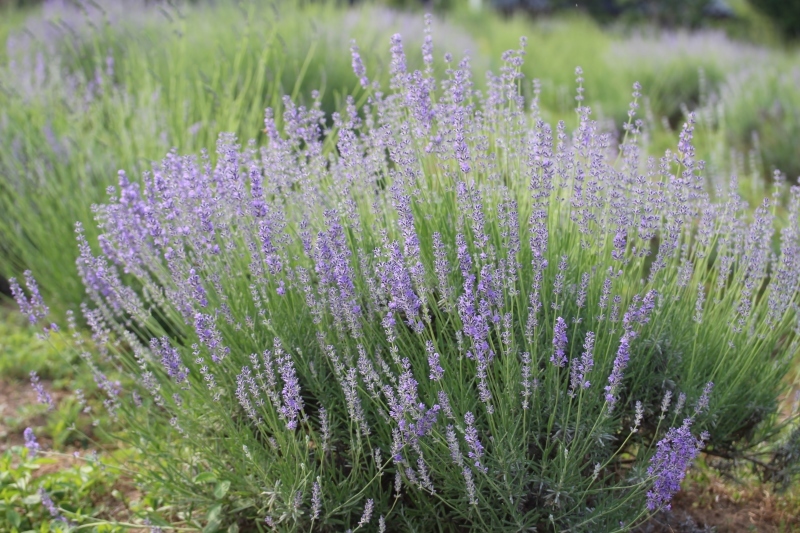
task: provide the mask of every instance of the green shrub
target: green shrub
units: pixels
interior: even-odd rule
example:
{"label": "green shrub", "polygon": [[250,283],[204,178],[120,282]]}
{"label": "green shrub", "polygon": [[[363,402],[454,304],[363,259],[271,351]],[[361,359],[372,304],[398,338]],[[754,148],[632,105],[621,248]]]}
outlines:
{"label": "green shrub", "polygon": [[[101,253],[95,255],[81,229],[79,271],[95,307],[84,311],[95,337],[136,385],[132,390],[101,383],[110,409],[151,464],[141,472],[153,486],[167,486],[174,504],[209,528],[269,526],[280,531],[361,529],[378,521],[378,530],[625,531],[668,504],[700,448],[732,458],[774,435],[785,376],[798,347],[800,187],[789,190],[789,221],[780,236],[780,254],[773,254],[775,204],[768,199],[751,214],[734,190],[719,200],[709,198],[693,146],[694,116],[684,125],[676,152],[645,161],[639,145],[638,85],[618,154],[582,103],[583,79],[578,71],[578,127],[569,134],[562,122],[553,128],[521,98],[522,51],[504,53],[504,66],[481,93],[474,89],[468,62],[448,61],[446,75],[435,78],[430,43],[423,47],[424,71],[409,70],[399,35],[392,38],[390,93],[371,83],[355,48],[352,63],[368,100],[360,110],[352,98],[329,130],[319,97],[304,108],[285,98],[281,127],[271,109],[265,116],[266,145],[240,147],[231,133],[220,136],[216,161],[171,153],[138,182],[123,173],[108,202],[96,209]],[[47,314],[35,283],[28,279],[29,297],[12,284],[23,313],[38,321]]]}

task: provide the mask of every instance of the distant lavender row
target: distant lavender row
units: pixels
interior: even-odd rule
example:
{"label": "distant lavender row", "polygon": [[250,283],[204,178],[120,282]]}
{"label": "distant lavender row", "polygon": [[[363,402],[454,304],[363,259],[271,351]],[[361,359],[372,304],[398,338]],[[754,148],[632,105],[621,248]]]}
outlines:
{"label": "distant lavender row", "polygon": [[[360,110],[351,97],[328,125],[318,99],[308,109],[284,98],[281,129],[271,109],[265,115],[266,147],[239,146],[231,135],[221,135],[215,159],[170,154],[138,183],[122,172],[108,203],[94,208],[101,234],[97,256],[78,225],[79,268],[92,306],[83,308],[96,342],[115,357],[138,387],[130,392],[95,372],[114,415],[137,418],[146,402],[149,423],[134,425],[144,436],[155,419],[174,428],[175,460],[153,468],[205,469],[231,481],[231,495],[253,501],[230,518],[262,522],[279,530],[364,527],[376,520],[380,531],[412,527],[428,531],[433,520],[445,529],[572,531],[624,531],[669,502],[702,446],[730,453],[753,440],[757,423],[768,423],[797,343],[800,258],[800,187],[783,184],[750,217],[734,190],[720,202],[710,200],[693,146],[694,117],[684,125],[677,149],[660,159],[642,157],[638,144],[643,125],[636,117],[640,87],[636,86],[621,146],[599,130],[583,100],[583,79],[577,70],[577,129],[569,134],[562,121],[553,128],[541,119],[536,97],[529,107],[521,96],[521,66],[526,47],[504,53],[502,70],[487,75],[486,91],[475,91],[469,59],[436,53],[429,29],[422,45],[423,71],[410,71],[400,35],[391,38],[391,91],[371,82],[355,45],[351,48],[354,72],[369,96]],[[771,248],[778,195],[788,193],[788,222],[781,232],[779,254]],[[28,299],[14,284],[20,305],[39,320],[37,298]],[[444,79],[433,76],[436,56],[444,58]],[[200,489],[189,480],[173,501]],[[114,339],[122,339],[131,351],[114,348]]]}

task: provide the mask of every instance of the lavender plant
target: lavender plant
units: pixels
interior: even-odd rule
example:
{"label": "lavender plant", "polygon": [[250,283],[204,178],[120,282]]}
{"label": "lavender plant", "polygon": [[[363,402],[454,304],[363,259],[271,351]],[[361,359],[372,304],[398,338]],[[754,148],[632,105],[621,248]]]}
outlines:
{"label": "lavender plant", "polygon": [[[286,531],[398,530],[623,531],[668,504],[699,450],[732,456],[772,432],[782,380],[797,349],[800,217],[800,187],[788,188],[790,221],[775,241],[773,198],[750,214],[734,191],[718,202],[704,192],[703,163],[694,159],[692,116],[683,128],[677,151],[645,160],[638,148],[637,85],[621,144],[599,130],[584,102],[583,80],[578,69],[577,129],[568,133],[563,122],[551,126],[521,98],[523,48],[504,54],[501,72],[487,75],[486,91],[475,91],[469,59],[444,54],[445,77],[434,76],[435,50],[429,33],[422,48],[424,70],[410,71],[399,34],[391,39],[391,84],[388,94],[370,80],[354,43],[352,65],[369,99],[362,109],[350,98],[328,127],[318,96],[308,108],[284,98],[281,128],[272,109],[265,113],[266,146],[240,146],[231,134],[220,135],[216,159],[171,154],[136,182],[122,172],[107,204],[96,206],[99,254],[78,224],[79,270],[92,304],[83,311],[104,356],[113,358],[135,386],[124,388],[95,371],[111,412],[123,420],[152,460],[153,482],[171,484],[174,504],[210,508],[208,518]],[[40,309],[32,279],[32,298],[15,288],[22,309]]]}

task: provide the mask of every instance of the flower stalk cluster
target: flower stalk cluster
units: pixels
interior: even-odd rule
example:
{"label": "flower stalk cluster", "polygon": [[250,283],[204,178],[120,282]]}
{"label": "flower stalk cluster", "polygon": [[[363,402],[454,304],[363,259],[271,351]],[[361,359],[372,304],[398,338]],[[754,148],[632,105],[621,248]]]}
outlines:
{"label": "flower stalk cluster", "polygon": [[[308,527],[366,528],[377,515],[381,528],[421,527],[432,518],[455,527],[613,531],[667,505],[702,445],[735,447],[755,421],[768,420],[797,341],[798,298],[800,263],[800,187],[786,189],[788,221],[780,236],[780,254],[768,249],[774,223],[772,199],[750,220],[734,187],[717,201],[704,192],[703,164],[694,159],[692,117],[682,130],[678,152],[646,158],[640,147],[644,124],[635,119],[635,104],[621,146],[590,117],[580,71],[576,130],[550,123],[526,105],[520,68],[525,48],[507,53],[499,75],[489,73],[486,92],[475,91],[467,56],[457,63],[446,53],[443,79],[434,77],[437,49],[425,38],[423,71],[410,71],[400,35],[391,38],[391,87],[387,94],[370,81],[356,45],[350,49],[363,107],[349,96],[342,111],[326,118],[317,94],[306,107],[284,98],[282,118],[266,112],[266,146],[242,148],[232,135],[221,135],[215,155],[181,156],[173,152],[136,182],[122,173],[106,204],[95,207],[100,237],[96,254],[78,226],[79,267],[91,305],[83,310],[98,342],[135,383],[134,392],[102,377],[112,410],[134,419],[142,413],[127,398],[149,404],[148,415],[175,429],[175,455],[231,477],[231,493],[254,498],[242,516],[288,532]],[[15,289],[25,313],[38,322],[44,309],[29,281],[30,299]],[[630,482],[630,460],[648,474]]]}

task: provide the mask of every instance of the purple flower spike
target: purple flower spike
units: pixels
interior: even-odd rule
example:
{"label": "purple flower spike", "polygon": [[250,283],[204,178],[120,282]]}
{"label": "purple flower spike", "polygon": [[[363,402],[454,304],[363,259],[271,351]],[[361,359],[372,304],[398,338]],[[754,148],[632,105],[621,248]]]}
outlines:
{"label": "purple flower spike", "polygon": [[25,440],[25,446],[29,451],[31,457],[35,456],[40,448],[39,444],[31,427],[27,427],[24,431],[23,435]]}
{"label": "purple flower spike", "polygon": [[39,493],[41,500],[42,504],[48,511],[53,519],[54,519],[68,525],[68,526],[72,525],[70,521],[66,518],[63,515],[47,493],[44,488],[40,488]]}
{"label": "purple flower spike", "polygon": [[705,387],[699,399],[695,408],[695,414],[698,415],[707,410],[709,406],[710,395],[712,391],[714,386],[714,382],[708,382]]}
{"label": "purple flower spike", "polygon": [[15,278],[9,279],[10,288],[13,296],[23,314],[27,315],[31,324],[34,325],[46,317],[49,311],[40,293],[37,282],[33,277],[31,271],[24,271],[26,285],[31,295],[29,300]]}
{"label": "purple flower spike", "polygon": [[489,470],[481,464],[480,459],[484,453],[484,448],[479,439],[477,430],[474,426],[475,422],[475,417],[470,411],[465,414],[464,420],[467,425],[464,438],[470,449],[468,456],[474,460],[475,467],[485,472]]}
{"label": "purple flower spike", "polygon": [[443,378],[444,370],[440,365],[439,361],[440,355],[435,350],[433,343],[430,340],[426,342],[426,347],[428,354],[428,359],[430,370],[430,379],[433,381],[439,381]]}
{"label": "purple flower spike", "polygon": [[54,402],[51,396],[44,388],[40,381],[39,377],[35,371],[31,371],[30,376],[31,381],[31,385],[37,394],[37,401],[48,406],[48,410],[53,410],[55,407]]}
{"label": "purple flower spike", "polygon": [[590,331],[586,335],[583,347],[584,351],[579,359],[575,356],[570,363],[571,367],[570,372],[570,395],[574,395],[577,390],[589,388],[590,383],[586,378],[587,374],[591,371],[594,365],[593,356],[593,352],[595,340],[595,333]]}
{"label": "purple flower spike", "polygon": [[627,234],[623,231],[618,231],[613,240],[613,244],[612,257],[616,260],[623,260],[624,254],[627,244]]}
{"label": "purple flower spike", "polygon": [[680,490],[680,485],[685,476],[686,472],[702,448],[707,435],[703,434],[698,440],[692,435],[690,429],[692,421],[688,417],[680,428],[671,428],[663,439],[657,443],[657,451],[650,461],[648,475],[654,478],[653,488],[647,493],[647,508],[652,511],[661,508],[669,510],[672,497]]}
{"label": "purple flower spike", "polygon": [[292,360],[288,354],[285,354],[278,359],[278,369],[284,384],[282,391],[283,406],[280,411],[282,416],[286,419],[286,429],[293,430],[297,428],[298,413],[302,411],[304,403],[300,393],[300,386]]}
{"label": "purple flower spike", "polygon": [[351,47],[352,67],[355,74],[359,77],[359,81],[362,88],[367,88],[369,84],[369,80],[366,75],[366,71],[359,49],[354,40],[351,43]]}
{"label": "purple flower spike", "polygon": [[616,396],[617,391],[622,382],[623,377],[623,373],[628,363],[630,356],[630,340],[636,335],[631,331],[627,331],[620,340],[620,345],[614,362],[612,371],[608,379],[609,384],[605,387],[606,395],[605,399],[607,403],[609,413],[613,411],[617,399]]}
{"label": "purple flower spike", "polygon": [[567,324],[562,317],[557,317],[554,329],[554,336],[553,340],[554,352],[550,359],[553,364],[558,367],[564,367],[567,361],[567,358],[565,352],[568,340],[566,332],[567,328]]}

